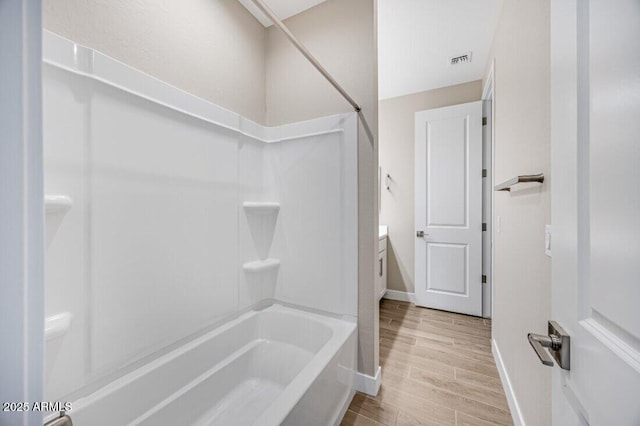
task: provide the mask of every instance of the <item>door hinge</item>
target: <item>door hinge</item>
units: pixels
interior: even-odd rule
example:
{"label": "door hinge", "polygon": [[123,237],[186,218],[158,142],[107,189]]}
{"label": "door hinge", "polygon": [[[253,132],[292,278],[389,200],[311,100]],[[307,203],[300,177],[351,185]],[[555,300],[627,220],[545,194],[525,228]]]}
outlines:
{"label": "door hinge", "polygon": [[487,276],[483,274],[482,277],[482,283],[485,284],[487,283]]}
{"label": "door hinge", "polygon": [[482,231],[487,231],[487,225],[486,223],[482,223]]}
{"label": "door hinge", "polygon": [[487,125],[487,117],[482,117],[482,125],[485,126]]}
{"label": "door hinge", "polygon": [[487,177],[487,169],[482,169],[482,177],[485,178]]}

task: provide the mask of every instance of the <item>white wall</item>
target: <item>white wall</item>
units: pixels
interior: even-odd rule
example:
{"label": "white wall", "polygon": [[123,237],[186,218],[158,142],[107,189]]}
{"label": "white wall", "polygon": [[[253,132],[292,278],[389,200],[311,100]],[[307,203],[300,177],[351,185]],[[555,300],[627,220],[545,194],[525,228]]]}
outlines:
{"label": "white wall", "polygon": [[[382,100],[379,104],[379,127],[380,133],[379,158],[383,181],[381,197],[380,223],[389,227],[387,251],[388,261],[388,288],[392,290],[414,293],[414,251],[415,231],[414,227],[415,201],[414,184],[415,112],[424,110],[481,100],[482,82],[478,80],[473,82]],[[391,177],[389,192],[384,185],[384,178],[388,173]]]}
{"label": "white wall", "polygon": [[[359,370],[373,376],[378,368],[378,313],[374,279],[377,256],[378,230],[377,199],[377,119],[377,65],[376,2],[372,0],[330,0],[284,21],[290,29],[345,89],[362,107],[358,132],[358,159],[359,305],[358,321],[359,331]],[[324,115],[352,111],[351,107],[335,90],[300,54],[276,28],[271,27],[268,31],[267,58],[267,123],[272,126]]]}
{"label": "white wall", "polygon": [[346,127],[348,131],[268,144],[265,159],[272,173],[270,193],[274,193],[281,206],[273,240],[272,254],[282,259],[275,296],[279,300],[351,317],[357,317],[357,239],[355,230],[357,218],[356,201],[357,194],[356,145],[356,113],[352,113],[347,123],[341,115],[319,120],[333,120],[335,128]]}
{"label": "white wall", "polygon": [[542,365],[526,340],[527,332],[546,333],[550,312],[550,259],[544,255],[544,225],[550,223],[550,40],[549,1],[505,0],[490,58],[495,58],[495,159],[494,170],[495,182],[499,183],[520,174],[544,172],[546,183],[526,189],[495,193],[495,215],[500,217],[501,232],[495,232],[494,249],[494,279],[493,336],[501,354],[524,420],[528,425],[545,425],[551,422],[551,390],[550,385],[551,369]]}
{"label": "white wall", "polygon": [[[47,213],[46,280],[45,316],[52,316],[67,312],[72,315],[71,329],[65,335],[47,341],[46,398],[55,400],[137,361],[239,309],[237,278],[238,253],[237,233],[238,173],[237,136],[229,131],[215,127],[127,92],[46,64],[44,68],[44,109],[45,194],[70,196],[74,203],[68,212]],[[88,66],[95,72],[103,72],[104,60]],[[55,49],[45,39],[45,56]],[[132,81],[128,73],[122,81]]]}
{"label": "white wall", "polygon": [[45,28],[74,41],[95,49],[179,88],[215,103],[260,123],[265,123],[265,28],[236,0],[140,1],[115,0],[109,1],[87,0],[43,0],[43,22]]}

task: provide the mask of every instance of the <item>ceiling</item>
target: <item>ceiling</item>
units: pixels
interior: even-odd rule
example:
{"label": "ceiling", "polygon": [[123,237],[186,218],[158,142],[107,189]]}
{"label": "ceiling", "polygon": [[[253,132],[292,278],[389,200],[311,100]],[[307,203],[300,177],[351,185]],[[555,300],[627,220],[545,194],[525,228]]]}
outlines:
{"label": "ceiling", "polygon": [[[502,5],[502,0],[378,0],[379,78],[379,98],[384,99],[472,81],[483,78],[490,50]],[[472,52],[472,62],[453,66],[449,65],[449,58]]]}
{"label": "ceiling", "polygon": [[[281,20],[283,20],[313,7],[327,0],[263,0],[267,5],[276,15]],[[268,27],[272,25],[271,21],[255,6],[251,0],[239,0],[242,5],[247,9],[266,27]]]}

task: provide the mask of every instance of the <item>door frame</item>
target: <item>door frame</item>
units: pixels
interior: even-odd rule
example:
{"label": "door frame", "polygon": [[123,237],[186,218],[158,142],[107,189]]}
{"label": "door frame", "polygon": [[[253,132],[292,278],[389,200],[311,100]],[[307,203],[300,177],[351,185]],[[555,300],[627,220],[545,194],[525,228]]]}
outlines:
{"label": "door frame", "polygon": [[[0,285],[0,335],[5,344],[0,347],[0,402],[31,403],[43,400],[44,360],[44,206],[41,67],[42,21],[40,0],[0,1],[0,63],[4,64],[0,69],[0,123],[2,138],[0,145],[0,218],[0,276],[2,281]],[[43,425],[42,413],[30,410],[2,413],[3,425]]]}
{"label": "door frame", "polygon": [[[494,213],[495,209],[494,200],[494,193],[493,189],[495,185],[493,172],[495,159],[495,75],[495,60],[492,60],[485,80],[481,99],[483,102],[483,117],[484,115],[484,103],[490,100],[490,120],[488,120],[486,125],[490,127],[490,132],[491,138],[490,142],[485,140],[483,130],[483,153],[486,149],[490,150],[487,163],[483,154],[483,167],[487,170],[488,185],[483,184],[483,211],[485,205],[489,205],[490,209],[486,218],[487,230],[483,237],[483,269],[484,267],[484,256],[489,256],[489,270],[487,276],[487,281],[483,288],[483,300],[482,317],[491,319],[493,310],[494,245],[495,237],[495,226]],[[486,237],[490,240],[486,243]]]}

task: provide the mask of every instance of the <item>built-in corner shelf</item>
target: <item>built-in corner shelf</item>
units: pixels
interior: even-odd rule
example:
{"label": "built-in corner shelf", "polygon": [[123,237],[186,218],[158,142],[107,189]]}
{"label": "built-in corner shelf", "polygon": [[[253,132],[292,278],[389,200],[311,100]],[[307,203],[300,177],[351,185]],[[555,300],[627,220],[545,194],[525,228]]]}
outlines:
{"label": "built-in corner shelf", "polygon": [[243,270],[247,272],[257,273],[275,269],[279,267],[280,263],[279,259],[269,258],[267,259],[254,261],[243,264]]}
{"label": "built-in corner shelf", "polygon": [[50,214],[61,213],[65,213],[72,207],[73,203],[72,199],[68,196],[64,195],[45,195],[45,209],[46,213]]}
{"label": "built-in corner shelf", "polygon": [[244,210],[249,213],[262,214],[273,214],[278,212],[280,208],[280,204],[276,202],[244,202],[243,205]]}
{"label": "built-in corner shelf", "polygon": [[64,312],[59,314],[51,316],[45,318],[45,330],[44,328],[45,339],[48,340],[60,337],[67,333],[71,326],[72,314],[69,312]]}
{"label": "built-in corner shelf", "polygon": [[510,191],[512,187],[518,184],[523,183],[544,183],[544,174],[542,173],[532,175],[521,175],[513,178],[500,184],[495,186],[494,191]]}

